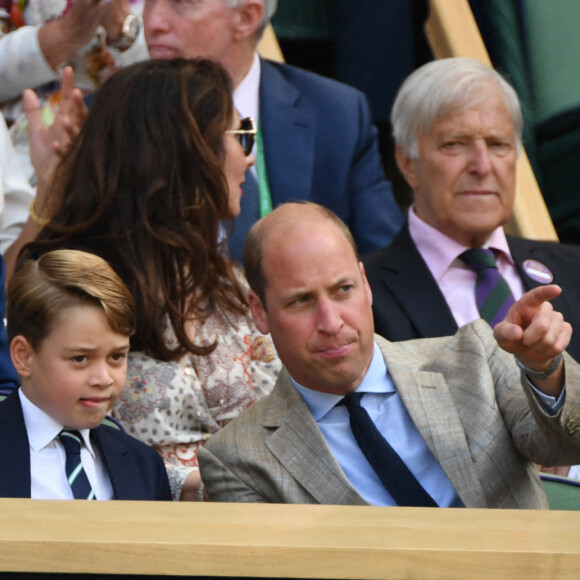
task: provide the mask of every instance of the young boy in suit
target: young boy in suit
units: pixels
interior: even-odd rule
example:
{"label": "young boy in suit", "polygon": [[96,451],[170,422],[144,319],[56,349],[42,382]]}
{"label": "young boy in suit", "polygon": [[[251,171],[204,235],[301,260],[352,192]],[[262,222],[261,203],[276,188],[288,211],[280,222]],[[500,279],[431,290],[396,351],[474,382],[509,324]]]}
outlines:
{"label": "young boy in suit", "polygon": [[133,300],[127,288],[107,263],[97,256],[74,250],[57,250],[45,254],[37,261],[27,261],[11,280],[7,292],[7,325],[11,357],[22,385],[0,404],[0,436],[5,443],[0,449],[0,460],[3,476],[0,480],[0,497],[29,497],[37,499],[172,500],[164,464],[156,451],[131,437],[104,418],[123,390],[126,380],[127,355],[135,323]]}

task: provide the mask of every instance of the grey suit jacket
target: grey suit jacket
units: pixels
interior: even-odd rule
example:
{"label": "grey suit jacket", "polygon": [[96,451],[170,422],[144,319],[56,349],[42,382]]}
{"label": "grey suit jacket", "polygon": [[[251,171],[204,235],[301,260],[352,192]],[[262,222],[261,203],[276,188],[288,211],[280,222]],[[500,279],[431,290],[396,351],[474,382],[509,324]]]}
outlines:
{"label": "grey suit jacket", "polygon": [[[412,419],[466,507],[483,508],[547,508],[547,503],[533,462],[549,465],[579,463],[580,456],[580,366],[566,355],[566,404],[556,416],[550,416],[537,402],[510,355],[498,348],[488,323],[478,320],[461,328],[455,336],[393,343],[376,336],[390,373]],[[209,440],[198,456],[203,480],[211,501],[340,504],[365,505],[365,501],[352,487],[328,447],[306,404],[283,370],[272,393],[258,402]]]}

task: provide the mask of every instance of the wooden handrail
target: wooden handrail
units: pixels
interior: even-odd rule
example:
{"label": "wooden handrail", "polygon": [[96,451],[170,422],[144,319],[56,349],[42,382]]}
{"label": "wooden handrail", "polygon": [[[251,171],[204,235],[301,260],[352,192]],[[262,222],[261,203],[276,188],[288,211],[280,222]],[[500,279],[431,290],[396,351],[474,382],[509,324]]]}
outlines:
{"label": "wooden handrail", "polygon": [[453,580],[577,579],[580,568],[580,512],[363,507],[347,506],[126,502],[43,501],[20,499],[0,499],[0,570],[4,572],[98,574],[169,575],[275,578],[342,578]]}
{"label": "wooden handrail", "polygon": [[[474,58],[491,66],[490,58],[467,0],[429,0],[430,14],[425,27],[427,37],[434,55],[438,58],[461,56]],[[506,229],[512,233],[528,238],[544,240],[558,240],[557,235],[526,153],[523,151],[518,159],[516,196],[513,216]]]}

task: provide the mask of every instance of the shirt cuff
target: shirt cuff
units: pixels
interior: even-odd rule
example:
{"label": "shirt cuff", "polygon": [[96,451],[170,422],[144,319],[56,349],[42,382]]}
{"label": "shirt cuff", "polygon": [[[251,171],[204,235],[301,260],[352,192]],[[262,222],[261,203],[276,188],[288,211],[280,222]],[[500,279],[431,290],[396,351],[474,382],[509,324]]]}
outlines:
{"label": "shirt cuff", "polygon": [[558,398],[548,395],[540,391],[525,377],[528,385],[534,393],[546,411],[551,415],[556,415],[561,409],[564,406],[566,397],[566,388],[564,387]]}

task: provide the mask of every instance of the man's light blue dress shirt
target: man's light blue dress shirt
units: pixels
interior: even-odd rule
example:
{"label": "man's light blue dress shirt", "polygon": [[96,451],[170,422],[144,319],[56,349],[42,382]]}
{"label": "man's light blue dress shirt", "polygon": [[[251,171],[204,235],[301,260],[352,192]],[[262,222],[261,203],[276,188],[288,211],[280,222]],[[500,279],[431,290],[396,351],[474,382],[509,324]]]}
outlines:
{"label": "man's light blue dress shirt", "polygon": [[[387,370],[385,362],[379,348],[375,343],[373,358],[366,375],[356,391],[366,393],[361,402],[380,432],[397,452],[420,483],[440,507],[463,507],[461,501],[439,464],[430,451],[408,413]],[[293,381],[311,411],[331,450],[351,484],[364,499],[374,505],[392,506],[396,505],[358,446],[350,427],[348,411],[343,405],[337,405],[344,397],[308,389]]]}

